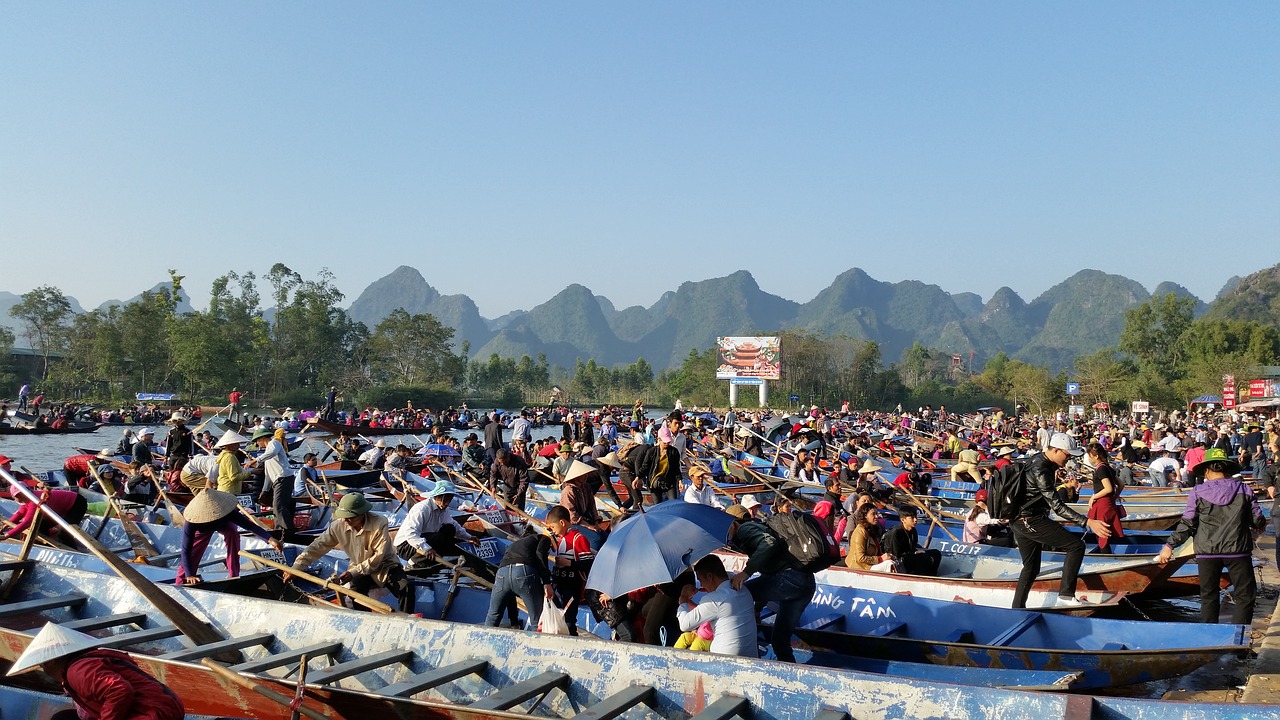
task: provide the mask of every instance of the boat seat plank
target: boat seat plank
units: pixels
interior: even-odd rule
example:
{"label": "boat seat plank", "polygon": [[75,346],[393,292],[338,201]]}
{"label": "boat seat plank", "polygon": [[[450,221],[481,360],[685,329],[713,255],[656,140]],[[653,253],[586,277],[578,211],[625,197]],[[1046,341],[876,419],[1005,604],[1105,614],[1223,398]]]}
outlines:
{"label": "boat seat plank", "polygon": [[489,668],[488,660],[469,659],[439,667],[435,669],[413,675],[401,681],[377,690],[378,694],[396,697],[410,697],[416,694],[453,681],[471,674],[481,674]]}
{"label": "boat seat plank", "polygon": [[1028,614],[1008,629],[996,636],[989,644],[993,646],[1009,646],[1014,642],[1027,630],[1042,619],[1042,614],[1033,612]]}
{"label": "boat seat plank", "polygon": [[590,706],[573,716],[572,720],[612,720],[633,707],[641,703],[648,704],[653,700],[656,691],[652,686],[642,685],[633,685],[609,696],[598,703]]}
{"label": "boat seat plank", "polygon": [[692,716],[689,720],[728,720],[734,717],[746,717],[750,707],[748,702],[745,698],[732,696],[723,696],[715,701],[700,712]]}
{"label": "boat seat plank", "polygon": [[248,674],[256,674],[265,672],[269,670],[299,662],[304,655],[310,659],[322,656],[333,656],[340,652],[344,645],[340,642],[323,642],[312,645],[294,649],[238,664],[231,668],[238,672]]}
{"label": "boat seat plank", "polygon": [[158,627],[118,634],[101,639],[92,646],[96,648],[119,648],[177,636],[182,634],[181,630],[171,625],[164,625]]}
{"label": "boat seat plank", "polygon": [[967,643],[972,644],[975,640],[975,636],[972,630],[965,628],[957,628],[943,638],[943,641],[949,643]]}
{"label": "boat seat plank", "polygon": [[143,613],[121,613],[106,616],[86,618],[59,624],[63,627],[87,633],[96,630],[130,624],[142,625],[147,619],[147,615]]}
{"label": "boat seat plank", "polygon": [[[149,556],[147,559],[147,564],[160,565],[166,564],[169,561],[180,557],[181,552],[171,552]],[[221,558],[218,562],[222,562]]]}
{"label": "boat seat plank", "polygon": [[866,634],[881,637],[886,637],[905,630],[906,626],[906,622],[890,621],[871,630]]}
{"label": "boat seat plank", "polygon": [[173,652],[159,656],[161,659],[176,661],[189,662],[216,655],[228,650],[239,650],[255,646],[266,646],[275,640],[274,634],[266,633],[262,633],[240,637],[232,638],[224,641],[202,645],[197,647]]}
{"label": "boat seat plank", "polygon": [[404,649],[379,652],[372,655],[337,664],[316,672],[308,676],[308,682],[316,684],[327,684],[368,671],[396,664],[406,664],[413,659],[413,651]]}
{"label": "boat seat plank", "polygon": [[1129,649],[1127,645],[1123,643],[1113,642],[1108,642],[1103,645],[1101,649],[1105,651],[1121,651]]}
{"label": "boat seat plank", "polygon": [[66,607],[78,607],[84,605],[87,600],[86,596],[78,594],[65,595],[0,605],[0,618],[40,612],[47,610]]}
{"label": "boat seat plank", "polygon": [[799,626],[804,629],[817,630],[824,630],[843,621],[844,615],[839,613],[833,613],[821,616]]}
{"label": "boat seat plank", "polygon": [[473,709],[486,710],[505,711],[531,698],[542,695],[556,687],[565,687],[571,678],[565,673],[554,671],[546,671],[536,676],[514,684],[485,697],[468,706]]}
{"label": "boat seat plank", "polygon": [[814,720],[850,720],[850,714],[844,711],[831,709],[823,709],[815,715]]}

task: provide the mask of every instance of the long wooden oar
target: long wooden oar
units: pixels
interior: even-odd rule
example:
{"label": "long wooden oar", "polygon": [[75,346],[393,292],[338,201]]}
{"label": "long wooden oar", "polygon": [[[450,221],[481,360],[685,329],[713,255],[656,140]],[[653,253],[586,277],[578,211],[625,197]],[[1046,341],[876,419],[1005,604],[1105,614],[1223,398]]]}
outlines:
{"label": "long wooden oar", "polygon": [[[70,523],[46,506],[39,503],[39,499],[7,471],[0,469],[0,476],[14,488],[14,492],[31,502],[37,503],[46,516],[108,565],[123,579],[131,585],[179,630],[199,646],[224,641],[223,637],[168,594],[142,575],[129,563],[116,555],[76,525]],[[232,651],[227,657],[241,658],[239,651]]]}
{"label": "long wooden oar", "polygon": [[[93,465],[89,463],[88,468],[90,473],[106,495],[109,506],[113,508],[130,542],[134,552],[138,559],[145,561],[160,554],[143,532],[139,529],[132,519],[128,518],[119,507],[115,498],[115,489],[111,482],[102,478]],[[106,520],[104,516],[104,525]]]}
{"label": "long wooden oar", "polygon": [[[295,708],[294,699],[236,672],[225,666],[208,658],[203,658],[200,662],[218,675],[231,682],[251,690],[287,708]],[[329,720],[330,716],[298,703],[295,711],[313,720]]]}
{"label": "long wooden oar", "polygon": [[328,580],[323,579],[299,569],[275,561],[241,549],[238,553],[243,557],[303,579],[346,596],[372,610],[379,613],[390,614],[398,612],[393,608],[384,603]]}
{"label": "long wooden oar", "polygon": [[905,495],[911,500],[913,504],[923,510],[930,519],[932,523],[941,529],[954,542],[959,542],[959,540],[941,521],[936,514],[931,511],[925,503],[921,502],[917,496],[910,492],[894,486],[887,482],[876,473],[875,476],[877,481],[898,493]]}

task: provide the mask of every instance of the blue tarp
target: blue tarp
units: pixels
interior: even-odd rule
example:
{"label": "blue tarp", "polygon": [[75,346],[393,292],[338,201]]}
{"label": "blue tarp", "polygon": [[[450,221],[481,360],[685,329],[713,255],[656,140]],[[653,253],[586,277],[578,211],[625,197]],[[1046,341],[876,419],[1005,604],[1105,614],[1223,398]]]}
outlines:
{"label": "blue tarp", "polygon": [[138,401],[170,401],[175,399],[179,396],[174,393],[140,393],[135,394]]}
{"label": "blue tarp", "polygon": [[1222,398],[1220,396],[1208,395],[1195,398],[1191,402],[1191,404],[1217,404],[1222,402]]}

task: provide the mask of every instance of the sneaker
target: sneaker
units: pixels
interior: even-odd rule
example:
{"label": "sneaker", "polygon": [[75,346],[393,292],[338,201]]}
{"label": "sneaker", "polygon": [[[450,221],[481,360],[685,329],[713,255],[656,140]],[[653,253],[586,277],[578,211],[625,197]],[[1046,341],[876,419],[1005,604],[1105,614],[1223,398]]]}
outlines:
{"label": "sneaker", "polygon": [[1055,603],[1055,607],[1078,607],[1090,604],[1087,600],[1080,598],[1068,596],[1058,596]]}

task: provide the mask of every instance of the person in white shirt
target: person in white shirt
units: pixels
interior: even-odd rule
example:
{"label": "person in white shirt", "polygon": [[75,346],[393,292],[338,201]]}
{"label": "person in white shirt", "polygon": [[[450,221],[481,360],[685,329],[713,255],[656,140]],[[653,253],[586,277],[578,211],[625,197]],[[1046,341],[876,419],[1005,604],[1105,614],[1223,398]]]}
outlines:
{"label": "person in white shirt", "polygon": [[706,482],[711,473],[700,466],[696,466],[689,471],[690,484],[685,491],[683,498],[685,502],[705,505],[719,509],[723,509],[727,506],[716,497],[716,490]]}
{"label": "person in white shirt", "polygon": [[210,454],[192,456],[183,467],[179,477],[181,484],[191,490],[200,489],[207,487],[216,488],[219,474],[219,467],[217,456]]}
{"label": "person in white shirt", "polygon": [[411,567],[414,561],[432,561],[441,556],[456,556],[460,552],[455,544],[459,541],[475,543],[472,535],[454,519],[451,503],[456,493],[456,487],[450,481],[439,481],[426,495],[423,500],[414,505],[397,531],[393,541],[397,553],[401,558],[410,561]]}
{"label": "person in white shirt", "polygon": [[691,585],[684,586],[679,599],[677,618],[681,631],[688,632],[709,621],[715,631],[709,652],[757,658],[757,632],[755,607],[750,592],[744,588],[734,591],[720,558],[714,555],[708,555],[694,564],[694,572],[705,593],[700,603],[691,610],[687,606],[697,590]]}
{"label": "person in white shirt", "polygon": [[379,439],[373,446],[361,453],[358,458],[358,462],[365,466],[381,470],[385,457],[387,445],[385,440]]}
{"label": "person in white shirt", "polygon": [[1169,456],[1165,450],[1161,450],[1161,456],[1151,461],[1148,467],[1148,474],[1152,481],[1153,486],[1158,487],[1168,487],[1168,481],[1166,473],[1172,472],[1175,477],[1180,477],[1181,469],[1178,461]]}

